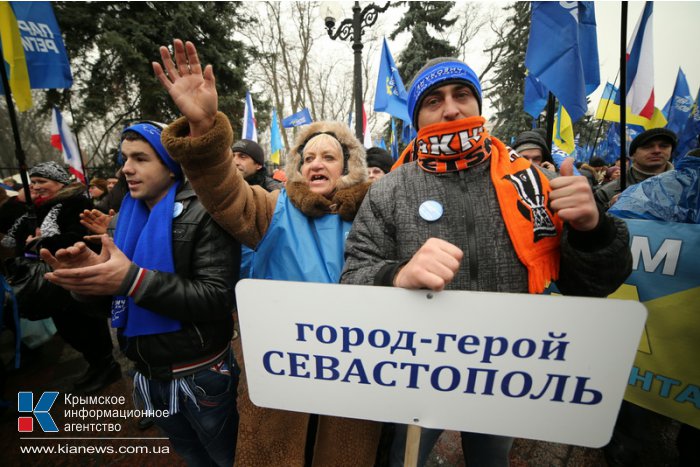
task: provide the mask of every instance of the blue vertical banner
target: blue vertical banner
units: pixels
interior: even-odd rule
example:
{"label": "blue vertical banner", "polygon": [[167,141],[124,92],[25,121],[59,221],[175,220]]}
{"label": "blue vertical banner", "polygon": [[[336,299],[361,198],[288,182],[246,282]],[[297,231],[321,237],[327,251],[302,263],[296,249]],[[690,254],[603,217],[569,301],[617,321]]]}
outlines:
{"label": "blue vertical banner", "polygon": [[50,2],[9,2],[15,14],[25,54],[32,89],[71,88],[73,81],[69,61],[61,33],[52,8]]}
{"label": "blue vertical banner", "polygon": [[585,113],[587,109],[586,95],[598,87],[600,82],[596,31],[595,14],[593,2],[532,2],[531,26],[525,63],[530,74],[537,78],[546,89],[554,94],[566,109],[573,122],[578,121]]}
{"label": "blue vertical banner", "polygon": [[[530,115],[535,119],[539,116],[546,104],[548,99],[548,91],[542,84],[539,79],[530,73],[526,77],[524,91],[524,111]],[[533,122],[533,129],[534,127],[534,120]]]}
{"label": "blue vertical banner", "polygon": [[673,93],[669,101],[667,112],[664,114],[668,121],[666,128],[674,132],[679,135],[684,128],[693,107],[693,99],[684,73],[680,67],[675,84]]}
{"label": "blue vertical banner", "polygon": [[407,94],[397,67],[389,50],[386,38],[383,43],[375,95],[375,99],[374,110],[388,113],[393,116],[402,119],[407,125],[411,125],[411,118],[408,114],[407,103]]}

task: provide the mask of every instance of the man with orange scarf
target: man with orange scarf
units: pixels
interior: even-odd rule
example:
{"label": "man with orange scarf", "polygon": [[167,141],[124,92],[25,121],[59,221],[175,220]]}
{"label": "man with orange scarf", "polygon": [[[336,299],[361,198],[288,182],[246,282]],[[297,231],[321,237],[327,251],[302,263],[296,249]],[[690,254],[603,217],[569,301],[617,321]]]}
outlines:
{"label": "man with orange scarf", "polygon": [[[469,66],[455,58],[438,58],[428,62],[413,78],[408,96],[408,109],[418,134],[389,174],[371,187],[356,218],[346,243],[346,263],[341,282],[355,284],[369,284],[439,291],[444,289],[518,293],[542,293],[553,280],[563,294],[603,297],[617,289],[632,270],[626,225],[598,210],[590,186],[584,177],[571,175],[573,160],[562,165],[559,177],[550,180],[535,166],[488,133],[481,115],[481,87],[477,76]],[[462,433],[462,445],[468,465],[506,466],[513,438],[475,433]],[[441,431],[422,429],[419,465],[423,465]],[[406,430],[399,425],[392,449],[391,465],[402,465]]]}

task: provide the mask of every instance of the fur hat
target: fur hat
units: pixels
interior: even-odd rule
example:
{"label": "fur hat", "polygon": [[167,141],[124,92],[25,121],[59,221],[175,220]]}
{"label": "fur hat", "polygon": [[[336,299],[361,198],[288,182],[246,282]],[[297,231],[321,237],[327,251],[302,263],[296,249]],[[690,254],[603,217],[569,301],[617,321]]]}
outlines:
{"label": "fur hat", "polygon": [[482,108],[482,92],[480,83],[477,75],[468,65],[458,59],[450,57],[440,57],[428,61],[415,75],[410,85],[407,100],[408,111],[414,128],[418,131],[418,115],[423,98],[433,89],[446,85],[460,83],[471,88],[477,101],[480,115]]}
{"label": "fur hat", "polygon": [[40,177],[55,181],[64,185],[70,184],[70,176],[67,170],[54,161],[50,161],[46,162],[43,162],[36,165],[29,170],[28,177]]}
{"label": "fur hat", "polygon": [[254,141],[246,139],[241,140],[237,141],[233,144],[232,149],[233,152],[239,152],[247,155],[251,157],[256,163],[264,166],[264,154],[263,150],[258,143]]}
{"label": "fur hat", "polygon": [[336,190],[345,189],[367,180],[367,171],[365,149],[345,123],[329,121],[322,121],[312,123],[299,132],[292,148],[287,155],[287,161],[285,169],[289,184],[296,182],[307,183],[301,174],[302,152],[304,147],[309,140],[321,133],[332,134],[342,146],[345,158],[343,176],[337,181]]}
{"label": "fur hat", "polygon": [[656,138],[660,138],[668,140],[672,146],[672,152],[676,148],[678,141],[677,135],[673,131],[663,128],[654,128],[643,132],[633,139],[629,147],[629,155],[633,156],[639,146],[643,145],[649,141]]}

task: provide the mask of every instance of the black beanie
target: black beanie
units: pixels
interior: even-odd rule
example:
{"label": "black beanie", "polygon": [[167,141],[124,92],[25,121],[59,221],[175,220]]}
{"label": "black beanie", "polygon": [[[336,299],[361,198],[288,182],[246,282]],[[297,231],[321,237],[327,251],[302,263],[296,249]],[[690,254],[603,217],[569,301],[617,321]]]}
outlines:
{"label": "black beanie", "polygon": [[372,147],[366,151],[366,157],[367,167],[376,167],[382,170],[385,174],[390,172],[392,166],[394,162],[387,151],[381,148],[377,147]]}
{"label": "black beanie", "polygon": [[529,130],[523,132],[518,135],[513,145],[513,149],[517,152],[521,150],[533,148],[535,147],[541,149],[543,162],[547,162],[554,163],[547,145],[546,141],[539,131],[535,130]]}
{"label": "black beanie", "polygon": [[236,141],[231,148],[233,152],[239,152],[245,154],[249,156],[257,163],[264,166],[264,154],[262,149],[259,144],[254,141],[246,139],[241,139],[243,140]]}
{"label": "black beanie", "polygon": [[676,148],[678,141],[677,136],[673,131],[663,128],[655,128],[653,129],[647,130],[641,133],[630,143],[629,150],[629,155],[632,157],[638,148],[651,140],[657,138],[667,139],[672,145],[672,152]]}

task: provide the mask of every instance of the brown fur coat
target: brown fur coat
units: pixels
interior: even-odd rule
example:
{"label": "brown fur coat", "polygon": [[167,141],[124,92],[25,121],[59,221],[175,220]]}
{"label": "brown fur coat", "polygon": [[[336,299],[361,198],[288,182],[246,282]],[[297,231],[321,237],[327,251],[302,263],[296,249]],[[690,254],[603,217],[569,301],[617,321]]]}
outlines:
{"label": "brown fur coat", "polygon": [[[280,191],[268,192],[257,186],[248,186],[234,165],[230,152],[233,136],[229,120],[219,112],[214,127],[207,134],[196,138],[188,138],[188,122],[182,118],[173,123],[163,132],[162,139],[165,147],[173,158],[180,163],[203,205],[216,221],[235,238],[254,249],[264,236],[271,222]],[[288,155],[287,174],[289,178],[286,189],[292,203],[308,217],[316,217],[335,212],[347,221],[352,221],[368,189],[364,151],[350,131],[341,124],[318,122],[309,126],[299,135],[298,142]],[[255,466],[304,466],[309,414],[257,407],[249,399],[241,341],[237,338],[234,342],[234,353],[243,370],[239,384],[237,404],[240,418],[235,465],[244,467]],[[313,458],[313,466],[370,466],[374,464],[381,424],[370,421],[324,416],[319,419]],[[331,199],[312,193],[298,171],[300,157],[298,149],[308,136],[319,131],[333,131],[339,140],[349,148],[348,173],[341,178]]]}

